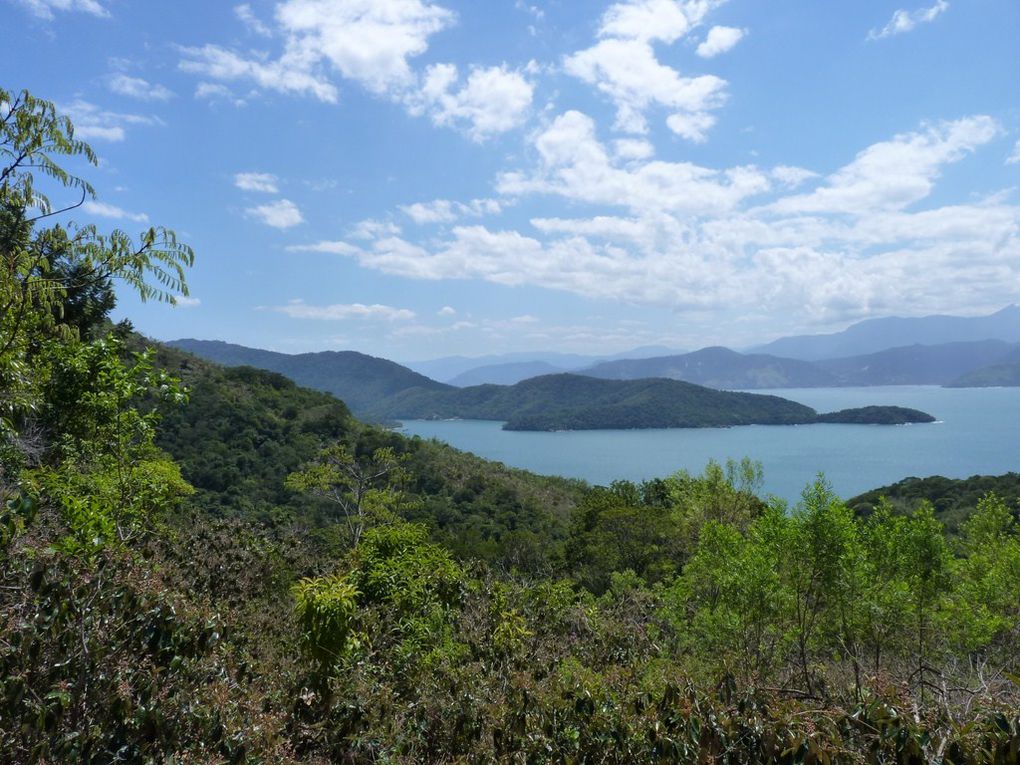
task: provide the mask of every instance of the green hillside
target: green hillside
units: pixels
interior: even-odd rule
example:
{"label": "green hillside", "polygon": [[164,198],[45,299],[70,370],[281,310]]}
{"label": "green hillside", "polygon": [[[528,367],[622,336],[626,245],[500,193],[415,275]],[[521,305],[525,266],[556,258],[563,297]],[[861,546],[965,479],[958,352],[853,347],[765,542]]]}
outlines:
{"label": "green hillside", "polygon": [[885,498],[897,512],[906,514],[912,512],[922,503],[930,503],[938,517],[951,533],[956,533],[963,522],[975,512],[983,497],[992,494],[1004,500],[1011,509],[1014,516],[1020,519],[1020,474],[1013,472],[998,476],[986,476],[978,475],[963,479],[954,479],[938,476],[921,478],[909,477],[891,485],[871,490],[848,500],[847,504],[860,514],[868,516],[877,508],[881,499]]}
{"label": "green hillside", "polygon": [[330,351],[292,355],[263,350],[217,341],[183,339],[170,342],[170,346],[185,350],[202,358],[227,366],[250,366],[283,374],[300,385],[331,393],[343,400],[354,414],[362,414],[370,410],[382,399],[409,389],[444,390],[450,387],[419,374],[394,362],[352,351]]}

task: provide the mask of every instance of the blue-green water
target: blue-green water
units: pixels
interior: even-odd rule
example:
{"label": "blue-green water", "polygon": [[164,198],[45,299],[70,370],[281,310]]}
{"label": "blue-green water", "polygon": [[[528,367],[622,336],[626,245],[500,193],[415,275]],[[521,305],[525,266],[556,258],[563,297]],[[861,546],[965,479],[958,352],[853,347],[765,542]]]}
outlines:
{"label": "blue-green water", "polygon": [[764,464],[765,491],[794,502],[819,471],[824,473],[839,495],[847,497],[912,476],[942,475],[956,478],[1020,470],[1020,388],[950,389],[928,386],[883,387],[760,391],[801,402],[823,412],[874,404],[907,406],[927,411],[939,420],[935,424],[896,426],[831,425],[738,427],[727,429],[683,429],[553,432],[514,432],[501,430],[501,423],[489,421],[404,421],[404,432],[443,441],[486,458],[540,473],[575,477],[602,484],[618,478],[638,481],[668,474],[682,468],[699,473],[710,458],[719,461],[747,456]]}

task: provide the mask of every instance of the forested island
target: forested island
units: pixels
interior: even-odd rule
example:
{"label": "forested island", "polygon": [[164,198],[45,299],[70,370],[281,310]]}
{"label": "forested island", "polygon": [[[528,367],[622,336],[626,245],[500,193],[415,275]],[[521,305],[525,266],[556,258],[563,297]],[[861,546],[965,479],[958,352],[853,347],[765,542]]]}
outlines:
{"label": "forested island", "polygon": [[[819,478],[794,506],[762,495],[762,469],[748,459],[637,483],[607,479],[604,486],[534,475],[362,422],[335,396],[301,387],[281,374],[245,367],[229,369],[143,339],[126,323],[110,323],[115,283],[155,301],[185,296],[193,252],[168,229],[149,228],[137,238],[37,217],[57,209],[34,185],[38,173],[75,199],[92,188],[62,165],[97,161],[50,102],[0,89],[0,649],[0,757],[4,762],[355,763],[551,762],[1013,763],[1020,748],[1020,540],[1015,476],[988,486],[974,481],[954,499],[955,533],[948,535],[937,508],[953,488],[927,486],[851,508]],[[769,400],[776,419],[809,416],[791,401]],[[757,399],[717,399],[693,389],[700,403],[742,402],[750,413]]]}

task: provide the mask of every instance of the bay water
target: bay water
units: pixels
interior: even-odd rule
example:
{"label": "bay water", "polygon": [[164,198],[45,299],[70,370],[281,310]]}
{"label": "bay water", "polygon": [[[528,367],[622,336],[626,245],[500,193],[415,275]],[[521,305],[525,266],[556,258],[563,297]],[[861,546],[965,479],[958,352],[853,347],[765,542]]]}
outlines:
{"label": "bay water", "polygon": [[937,423],[894,426],[821,424],[794,426],[748,426],[729,428],[537,432],[503,431],[501,422],[469,420],[403,421],[401,429],[405,434],[437,439],[479,456],[538,473],[579,478],[601,485],[616,479],[641,480],[665,476],[681,468],[699,474],[710,459],[722,462],[747,456],[764,466],[764,492],[794,502],[820,472],[844,498],[912,476],[940,475],[955,478],[1020,470],[1020,388],[951,389],[932,386],[890,386],[858,388],[790,389],[762,391],[806,404],[821,412],[871,405],[898,405],[919,409],[935,416]]}

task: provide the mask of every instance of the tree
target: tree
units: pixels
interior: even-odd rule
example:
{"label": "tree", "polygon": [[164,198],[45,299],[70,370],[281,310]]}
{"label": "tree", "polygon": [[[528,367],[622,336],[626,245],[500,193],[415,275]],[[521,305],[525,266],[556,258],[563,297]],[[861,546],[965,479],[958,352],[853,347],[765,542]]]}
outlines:
{"label": "tree", "polygon": [[357,547],[366,528],[398,519],[395,511],[408,500],[400,487],[406,476],[403,468],[404,458],[389,447],[378,448],[366,457],[359,457],[348,445],[337,443],[324,448],[313,462],[304,468],[289,475],[286,480],[287,487],[293,490],[308,492],[334,502],[350,533],[353,547]]}
{"label": "tree", "polygon": [[[74,126],[68,118],[59,114],[53,104],[23,91],[16,94],[0,89],[0,471],[10,473],[18,458],[18,423],[37,408],[39,375],[31,363],[45,337],[77,338],[87,333],[112,306],[111,280],[117,279],[134,289],[141,299],[175,303],[177,296],[189,294],[183,270],[193,264],[194,252],[169,229],[152,226],[136,240],[121,230],[101,234],[94,225],[61,224],[39,228],[39,222],[72,211],[96,193],[87,181],[65,170],[56,160],[66,157],[95,165],[98,159],[88,144],[75,138]],[[55,210],[48,196],[37,188],[36,175],[41,175],[56,187],[81,193],[78,200]]]}

